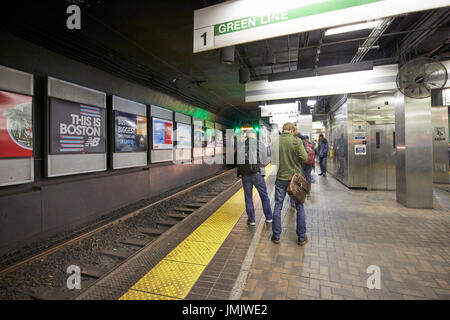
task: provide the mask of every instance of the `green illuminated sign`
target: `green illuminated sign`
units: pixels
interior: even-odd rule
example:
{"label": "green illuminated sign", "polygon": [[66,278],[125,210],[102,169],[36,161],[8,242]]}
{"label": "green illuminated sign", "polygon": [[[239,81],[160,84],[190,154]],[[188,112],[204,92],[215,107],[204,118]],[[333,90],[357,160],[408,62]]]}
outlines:
{"label": "green illuminated sign", "polygon": [[214,25],[214,36],[217,36],[249,29],[253,28],[287,21],[310,16],[353,7],[382,1],[384,0],[330,0],[326,1],[301,7],[284,11],[280,11],[266,14],[259,16],[253,16],[229,21]]}

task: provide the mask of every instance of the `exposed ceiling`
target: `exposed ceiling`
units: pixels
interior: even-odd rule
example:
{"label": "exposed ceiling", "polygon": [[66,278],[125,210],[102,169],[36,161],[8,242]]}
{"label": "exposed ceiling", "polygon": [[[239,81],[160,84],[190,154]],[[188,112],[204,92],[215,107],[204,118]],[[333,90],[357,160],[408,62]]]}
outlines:
{"label": "exposed ceiling", "polygon": [[[236,59],[233,65],[220,64],[220,50],[192,54],[193,11],[222,1],[205,0],[125,1],[114,0],[42,1],[23,0],[2,4],[0,30],[6,31],[73,58],[169,93],[197,106],[231,119],[252,119],[259,117],[258,103],[245,103],[244,85],[239,82],[239,68],[243,65],[250,69],[251,80],[265,79],[276,74],[309,71],[323,67],[350,63],[370,34],[370,30],[358,31],[330,36],[324,36],[324,29],[236,46]],[[397,17],[390,22],[387,28],[361,60],[382,64],[402,62],[412,57],[429,53],[436,48],[435,54],[448,59],[449,19],[449,8],[415,13]],[[71,3],[79,4],[82,10],[82,30],[70,32],[66,27],[66,8]],[[321,108],[327,104],[327,98],[323,97],[317,107]]]}

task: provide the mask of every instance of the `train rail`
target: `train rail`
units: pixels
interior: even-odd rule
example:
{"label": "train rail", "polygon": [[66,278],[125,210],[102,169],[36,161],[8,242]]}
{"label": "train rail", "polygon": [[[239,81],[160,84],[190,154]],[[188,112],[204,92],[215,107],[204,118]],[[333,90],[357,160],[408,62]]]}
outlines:
{"label": "train rail", "polygon": [[236,185],[238,180],[234,174],[235,169],[231,169],[173,194],[86,232],[18,262],[5,268],[0,271],[0,299],[73,299],[79,294],[65,287],[67,275],[65,268],[69,261],[80,266],[82,279],[85,287],[89,287],[102,277],[112,271],[180,222],[210,202],[222,192]]}

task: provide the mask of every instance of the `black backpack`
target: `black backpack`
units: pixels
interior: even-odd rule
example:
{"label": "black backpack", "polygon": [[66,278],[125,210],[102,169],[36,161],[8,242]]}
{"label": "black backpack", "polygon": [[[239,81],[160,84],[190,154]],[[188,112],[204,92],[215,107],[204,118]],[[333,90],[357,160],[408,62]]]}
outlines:
{"label": "black backpack", "polygon": [[257,163],[255,164],[250,164],[249,161],[249,140],[248,138],[245,142],[245,164],[240,164],[238,165],[239,171],[240,173],[245,174],[252,174],[260,172],[259,159],[259,145],[257,141]]}

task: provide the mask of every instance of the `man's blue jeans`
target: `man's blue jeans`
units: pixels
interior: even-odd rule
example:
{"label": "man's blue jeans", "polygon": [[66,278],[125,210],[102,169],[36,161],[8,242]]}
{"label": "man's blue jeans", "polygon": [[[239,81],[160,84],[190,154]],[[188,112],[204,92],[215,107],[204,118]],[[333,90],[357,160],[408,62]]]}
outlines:
{"label": "man's blue jeans", "polygon": [[[275,203],[273,215],[273,222],[272,227],[273,231],[273,235],[278,238],[280,237],[282,231],[281,214],[282,209],[284,200],[286,195],[286,189],[290,182],[291,181],[283,181],[277,179],[275,183]],[[297,235],[300,239],[304,239],[306,236],[306,226],[304,206],[300,202],[295,202],[297,214]]]}
{"label": "man's blue jeans", "polygon": [[322,174],[326,174],[327,166],[327,157],[319,157],[319,161],[321,172]]}
{"label": "man's blue jeans", "polygon": [[305,178],[310,185],[311,183],[311,177],[312,165],[303,164],[303,166],[302,167]]}
{"label": "man's blue jeans", "polygon": [[255,173],[256,174],[243,174],[242,178],[242,182],[244,191],[246,210],[248,217],[248,221],[255,222],[255,212],[253,202],[253,185],[256,188],[260,196],[262,203],[263,210],[266,220],[272,220],[273,216],[264,178],[264,177],[259,174]]}

